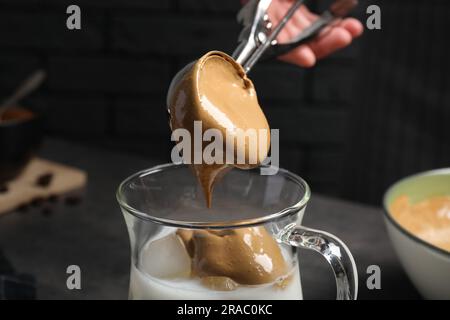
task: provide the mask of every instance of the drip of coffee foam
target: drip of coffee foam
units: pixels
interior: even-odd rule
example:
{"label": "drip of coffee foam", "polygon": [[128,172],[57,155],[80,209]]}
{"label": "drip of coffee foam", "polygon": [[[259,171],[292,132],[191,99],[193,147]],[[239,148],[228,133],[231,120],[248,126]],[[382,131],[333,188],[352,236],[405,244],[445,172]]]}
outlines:
{"label": "drip of coffee foam", "polygon": [[[194,130],[194,121],[202,121],[203,132],[211,128],[220,130],[224,139],[224,150],[227,150],[225,135],[230,135],[236,140],[238,129],[242,132],[248,129],[265,130],[265,148],[260,150],[259,139],[256,162],[252,163],[249,152],[249,145],[240,146],[234,142],[234,164],[192,164],[191,166],[204,192],[207,206],[211,207],[211,196],[214,185],[226,172],[234,167],[245,169],[257,168],[267,156],[270,144],[270,127],[258,103],[254,86],[240,65],[223,52],[213,51],[200,58],[175,86],[174,93],[169,99],[170,123],[172,131],[179,128],[187,129],[193,136]],[[193,230],[178,230],[177,234],[182,240],[192,260],[192,270],[194,275],[202,278],[204,283],[214,289],[233,290],[237,284],[253,285],[273,282],[288,273],[288,267],[277,243],[264,227],[253,227],[219,231]],[[240,155],[246,162],[238,165],[236,159]]]}

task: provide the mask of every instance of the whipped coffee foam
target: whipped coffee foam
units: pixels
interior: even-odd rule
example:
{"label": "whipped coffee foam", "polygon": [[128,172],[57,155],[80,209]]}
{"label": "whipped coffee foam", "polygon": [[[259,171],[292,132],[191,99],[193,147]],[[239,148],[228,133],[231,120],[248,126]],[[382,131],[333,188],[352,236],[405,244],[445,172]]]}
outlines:
{"label": "whipped coffee foam", "polygon": [[[204,55],[182,74],[171,87],[168,99],[170,118],[170,124],[172,131],[179,129],[188,130],[194,137],[196,121],[201,121],[203,132],[212,129],[218,130],[224,136],[232,136],[232,146],[229,140],[223,140],[223,152],[233,148],[235,158],[246,160],[230,163],[195,163],[192,158],[188,160],[205,194],[207,206],[211,207],[212,187],[226,172],[234,167],[241,169],[250,169],[260,166],[267,156],[270,145],[270,129],[264,114],[259,105],[254,85],[247,76],[242,67],[229,56],[219,51],[213,51]],[[191,275],[200,280],[202,284],[209,287],[231,290],[238,285],[256,285],[272,283],[286,276],[289,270],[277,243],[264,227],[253,227],[218,231],[204,230],[178,230],[177,234],[183,241],[185,248],[191,259]],[[242,138],[241,134],[250,129],[264,134],[257,136],[256,151],[247,139],[242,145],[236,142]],[[194,149],[190,156],[194,157]],[[288,280],[284,279],[284,286]]]}
{"label": "whipped coffee foam", "polygon": [[[231,137],[233,145],[226,145],[227,141],[223,141],[223,152],[227,153],[227,147],[233,149],[234,160],[232,164],[222,163],[216,163],[208,164],[204,162],[197,164],[191,158],[189,162],[203,189],[208,207],[211,207],[211,197],[214,184],[229,170],[234,166],[243,169],[257,168],[267,156],[270,145],[270,129],[264,114],[259,105],[254,85],[245,73],[242,67],[229,56],[219,51],[213,51],[206,54],[193,64],[189,71],[185,73],[171,91],[168,98],[170,118],[170,124],[172,131],[179,129],[187,129],[194,137],[194,122],[201,121],[203,133],[210,129],[220,130],[222,137]],[[254,150],[250,148],[252,144],[248,142],[241,144],[237,142],[241,134],[249,129],[262,134],[256,136],[257,143]],[[244,159],[243,163],[239,163],[238,159]],[[194,158],[194,150],[190,156]],[[203,148],[207,147],[205,141]],[[259,143],[262,138],[264,143]]]}
{"label": "whipped coffee foam", "polygon": [[192,271],[195,276],[201,277],[224,277],[229,278],[239,284],[252,285],[274,282],[286,275],[289,269],[277,243],[264,227],[252,227],[250,228],[244,228],[225,230],[178,230],[177,233],[182,239],[192,260]]}
{"label": "whipped coffee foam", "polygon": [[400,196],[391,204],[390,211],[394,219],[404,228],[421,239],[442,249],[450,252],[450,196],[438,196],[430,197],[416,203],[412,203],[410,199],[406,196]]}

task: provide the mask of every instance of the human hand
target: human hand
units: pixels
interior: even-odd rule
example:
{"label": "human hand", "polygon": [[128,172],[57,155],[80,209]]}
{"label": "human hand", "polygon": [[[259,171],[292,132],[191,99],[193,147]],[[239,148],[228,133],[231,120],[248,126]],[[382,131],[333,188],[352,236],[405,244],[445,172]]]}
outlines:
{"label": "human hand", "polygon": [[[287,54],[280,56],[281,60],[295,64],[304,67],[310,67],[314,66],[317,60],[327,56],[336,51],[349,45],[353,39],[361,35],[363,31],[363,26],[360,21],[354,18],[345,18],[336,25],[333,26],[317,38],[288,52]],[[311,11],[303,4],[295,13],[278,35],[277,40],[280,44],[288,41],[314,22],[319,17]],[[287,11],[292,5],[293,0],[273,0],[268,10],[268,14],[275,27],[283,17]]]}

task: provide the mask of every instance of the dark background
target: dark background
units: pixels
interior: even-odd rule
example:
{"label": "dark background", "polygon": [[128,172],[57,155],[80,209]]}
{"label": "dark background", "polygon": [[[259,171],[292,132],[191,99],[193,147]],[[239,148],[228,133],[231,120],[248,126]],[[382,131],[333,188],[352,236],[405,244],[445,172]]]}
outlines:
{"label": "dark background", "polygon": [[[411,1],[390,0],[386,1],[363,1],[355,15],[366,21],[365,10],[369,4],[378,4],[382,11],[382,30],[368,31],[350,47],[322,61],[315,67],[308,70],[274,61],[259,64],[250,75],[257,87],[260,101],[272,127],[280,129],[281,143],[280,158],[282,166],[299,174],[309,181],[313,191],[379,205],[385,187],[401,177],[422,170],[450,166],[450,141],[449,26],[450,2],[433,0]],[[215,49],[231,53],[235,47],[240,27],[234,20],[241,3],[237,0],[80,0],[76,1],[50,0],[0,0],[0,98],[4,98],[30,73],[39,67],[47,69],[48,78],[43,87],[22,103],[44,116],[47,135],[86,142],[91,145],[138,154],[165,162],[169,161],[171,145],[165,110],[165,95],[171,78],[182,66],[210,50]],[[66,28],[66,9],[69,4],[80,5],[82,13],[82,30],[71,31]],[[310,1],[312,8],[320,10],[326,7],[327,1]]]}

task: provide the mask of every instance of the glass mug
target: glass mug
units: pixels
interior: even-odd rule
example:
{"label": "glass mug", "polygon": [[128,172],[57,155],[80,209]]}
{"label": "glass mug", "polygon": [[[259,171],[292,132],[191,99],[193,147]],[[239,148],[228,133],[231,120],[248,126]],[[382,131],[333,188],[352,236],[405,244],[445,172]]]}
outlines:
{"label": "glass mug", "polygon": [[[307,203],[310,197],[310,190],[306,182],[296,175],[280,168],[276,175],[261,175],[259,169],[247,170],[231,170],[216,184],[213,193],[212,208],[206,208],[203,192],[188,165],[165,164],[137,173],[122,182],[117,191],[117,198],[122,210],[128,230],[131,246],[130,299],[302,299],[300,272],[297,259],[297,248],[313,250],[319,253],[328,261],[335,275],[338,301],[356,299],[358,286],[357,272],[354,260],[346,245],[336,237],[328,233],[303,227],[301,223]],[[245,227],[263,227],[275,239],[290,270],[285,279],[289,279],[280,287],[279,282],[257,285],[239,285],[231,290],[216,289],[201,284],[200,279],[188,275],[183,270],[190,267],[190,260],[186,261],[187,255],[180,246],[181,242],[175,233],[178,229],[199,230],[228,230]],[[178,274],[172,277],[168,274]]]}

